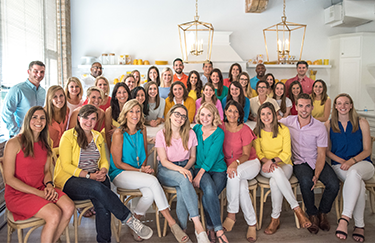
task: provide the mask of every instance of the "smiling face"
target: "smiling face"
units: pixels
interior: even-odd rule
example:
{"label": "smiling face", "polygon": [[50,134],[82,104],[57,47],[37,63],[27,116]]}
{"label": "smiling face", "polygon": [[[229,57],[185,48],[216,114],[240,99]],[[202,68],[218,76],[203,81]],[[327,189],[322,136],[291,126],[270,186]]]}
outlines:
{"label": "smiling face", "polygon": [[246,75],[241,75],[239,81],[241,85],[243,88],[247,87],[247,86],[249,82],[249,80]]}
{"label": "smiling face", "polygon": [[202,127],[209,126],[213,125],[214,116],[208,109],[204,108],[201,109],[203,110],[201,110],[199,115],[200,123],[204,126]]}
{"label": "smiling face", "polygon": [[64,105],[66,101],[65,100],[65,96],[63,90],[59,89],[61,90],[56,91],[54,95],[53,94],[52,102],[53,106],[58,109],[61,109]]}
{"label": "smiling face", "polygon": [[336,99],[335,109],[338,111],[339,115],[345,115],[349,114],[350,110],[353,108],[353,104],[351,103],[349,98],[344,96],[343,96]]}
{"label": "smiling face", "polygon": [[45,73],[45,67],[34,64],[31,69],[28,70],[29,80],[30,82],[36,86],[39,86],[40,82],[43,80]]}
{"label": "smiling face", "polygon": [[100,92],[96,91],[92,91],[90,95],[90,96],[87,97],[88,101],[88,104],[94,105],[95,107],[99,108],[99,106],[100,106],[102,102],[102,98],[101,97]]}
{"label": "smiling face", "polygon": [[274,84],[274,80],[272,76],[271,75],[267,76],[266,82],[267,81],[270,87]]}
{"label": "smiling face", "polygon": [[276,93],[277,98],[281,98],[281,97],[284,93],[284,84],[283,86],[280,82],[280,84],[276,84],[275,91],[275,95]]}
{"label": "smiling face", "polygon": [[205,96],[206,100],[211,100],[212,96],[215,95],[215,92],[210,86],[206,86],[203,92],[204,96]]}
{"label": "smiling face", "polygon": [[211,72],[213,69],[213,68],[211,63],[205,63],[203,67],[204,74],[205,76],[209,76]]}
{"label": "smiling face", "polygon": [[174,71],[178,74],[181,74],[184,68],[184,66],[182,62],[180,61],[175,61],[174,65],[173,66]]}
{"label": "smiling face", "polygon": [[174,91],[172,91],[175,98],[178,99],[182,99],[183,97],[184,91],[182,86],[178,84],[176,85],[174,85],[173,90]]}
{"label": "smiling face", "polygon": [[226,111],[225,109],[225,114],[227,118],[228,122],[233,123],[237,123],[238,120],[240,116],[239,112],[236,106],[232,105],[230,105]]}
{"label": "smiling face", "polygon": [[78,116],[78,120],[81,128],[85,131],[89,132],[89,131],[93,130],[97,122],[97,114],[94,112],[86,117],[86,118]]}
{"label": "smiling face", "polygon": [[126,119],[128,123],[133,125],[137,125],[141,118],[141,109],[139,105],[136,105],[126,113]]}
{"label": "smiling face", "polygon": [[171,83],[172,81],[173,74],[169,71],[165,71],[167,72],[164,72],[162,76],[164,83]]}
{"label": "smiling face", "polygon": [[182,108],[176,108],[173,112],[170,117],[171,124],[176,127],[180,127],[184,125],[187,119],[187,115],[185,110]]}
{"label": "smiling face", "polygon": [[219,74],[217,72],[213,72],[210,77],[212,81],[213,84],[218,84],[220,80]]}
{"label": "smiling face", "polygon": [[296,109],[300,118],[305,119],[309,118],[313,109],[313,105],[311,104],[311,100],[307,99],[298,99],[296,106]]}
{"label": "smiling face", "polygon": [[44,111],[42,110],[38,110],[36,111],[35,111],[31,118],[30,123],[30,128],[34,133],[38,133],[42,132],[44,128],[46,125],[46,116]]}
{"label": "smiling face", "polygon": [[259,64],[256,66],[256,70],[255,70],[257,74],[257,77],[263,77],[265,75],[266,69],[264,65],[263,64]]}
{"label": "smiling face", "polygon": [[193,73],[190,77],[190,80],[189,80],[192,86],[195,86],[196,85],[198,80],[198,76],[197,75]]}
{"label": "smiling face", "polygon": [[236,65],[234,66],[233,67],[231,72],[233,79],[233,81],[236,81],[238,76],[240,72],[240,70],[238,66]]}
{"label": "smiling face", "polygon": [[230,94],[231,94],[233,98],[237,100],[240,94],[240,89],[234,85],[230,85]]}
{"label": "smiling face", "polygon": [[138,84],[140,80],[140,73],[138,71],[134,71],[136,72],[133,72],[133,75],[136,83]]}
{"label": "smiling face", "polygon": [[314,86],[313,87],[313,92],[318,96],[322,94],[323,92],[323,84],[320,82],[316,82]]}
{"label": "smiling face", "polygon": [[94,63],[91,68],[90,71],[91,69],[91,75],[96,78],[97,77],[102,75],[102,71],[103,69],[101,64],[99,63]]}
{"label": "smiling face", "polygon": [[130,91],[134,89],[136,87],[136,83],[134,78],[132,77],[128,77],[125,81],[125,83],[128,87],[130,90]]}
{"label": "smiling face", "polygon": [[305,76],[306,73],[308,69],[305,64],[299,64],[297,68],[297,72],[299,76]]}
{"label": "smiling face", "polygon": [[299,85],[298,84],[294,84],[292,87],[292,94],[296,97],[300,94],[301,90]]}
{"label": "smiling face", "polygon": [[136,101],[137,99],[139,103],[142,104],[143,104],[143,103],[145,100],[145,92],[143,90],[139,90],[136,95]]}
{"label": "smiling face", "polygon": [[150,98],[154,98],[156,97],[158,93],[158,89],[156,85],[154,84],[150,85],[150,86],[148,90],[148,94]]}
{"label": "smiling face", "polygon": [[115,96],[118,101],[118,103],[123,105],[124,104],[127,102],[128,98],[128,94],[125,88],[123,87],[119,87],[116,93],[116,96]]}
{"label": "smiling face", "polygon": [[70,95],[70,97],[74,97],[79,95],[81,91],[81,90],[78,84],[74,82],[70,82],[68,86],[68,91]]}
{"label": "smiling face", "polygon": [[271,109],[267,107],[263,108],[260,112],[260,118],[263,123],[266,126],[268,126],[272,123],[273,119],[273,115]]}
{"label": "smiling face", "polygon": [[148,76],[150,80],[148,81],[155,81],[155,83],[158,75],[157,72],[154,68],[149,71],[149,75]]}
{"label": "smiling face", "polygon": [[259,95],[266,95],[267,93],[267,87],[265,83],[263,82],[258,84],[258,88],[257,91]]}
{"label": "smiling face", "polygon": [[107,94],[108,92],[109,87],[108,86],[107,82],[103,79],[99,79],[97,83],[97,87],[101,89],[102,91],[103,89],[104,94]]}

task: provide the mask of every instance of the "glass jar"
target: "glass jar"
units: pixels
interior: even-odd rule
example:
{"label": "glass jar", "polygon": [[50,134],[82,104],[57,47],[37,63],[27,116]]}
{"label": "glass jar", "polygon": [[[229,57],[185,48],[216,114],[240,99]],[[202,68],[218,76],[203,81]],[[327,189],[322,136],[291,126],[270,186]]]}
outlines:
{"label": "glass jar", "polygon": [[109,56],[109,65],[115,65],[115,53],[110,53]]}
{"label": "glass jar", "polygon": [[102,55],[102,64],[104,65],[108,65],[109,63],[108,54],[104,53]]}

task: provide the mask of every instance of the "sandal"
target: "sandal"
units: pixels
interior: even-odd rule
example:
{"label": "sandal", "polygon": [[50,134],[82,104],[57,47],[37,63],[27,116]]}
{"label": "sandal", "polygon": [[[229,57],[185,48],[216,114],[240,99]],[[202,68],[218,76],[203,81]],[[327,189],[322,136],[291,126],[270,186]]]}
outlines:
{"label": "sandal", "polygon": [[[85,217],[89,217],[93,216],[93,215],[90,209],[87,210],[87,212],[86,210],[82,216]],[[82,214],[83,208],[80,208],[76,210],[79,212],[77,213]]]}
{"label": "sandal", "polygon": [[223,238],[224,234],[225,236],[224,232],[219,236],[217,236],[218,239],[220,243],[230,243],[224,239]]}
{"label": "sandal", "polygon": [[257,240],[256,235],[256,225],[252,226],[248,226],[248,228],[246,236],[247,241],[251,242],[252,243],[256,241]]}
{"label": "sandal", "polygon": [[[364,242],[365,240],[365,239],[364,235],[356,233],[354,233],[355,230],[358,229],[363,229],[364,231],[364,227],[356,227],[355,225],[354,229],[352,236],[353,240],[357,242]],[[353,237],[358,237],[361,239],[357,240]]]}
{"label": "sandal", "polygon": [[172,234],[175,236],[176,240],[180,243],[192,243],[192,241],[190,240],[188,235],[181,229],[177,223],[173,224],[175,225],[170,226]]}
{"label": "sandal", "polygon": [[207,230],[207,235],[210,242],[211,243],[216,243],[216,235],[214,231],[215,230]]}
{"label": "sandal", "polygon": [[[342,240],[346,240],[347,238],[347,232],[342,231],[340,230],[336,230],[335,234],[338,239]],[[349,225],[349,221],[348,220],[344,218],[340,218],[338,221],[339,224],[341,220],[343,220],[347,222],[347,226]],[[344,236],[346,238],[343,238],[343,239],[337,236],[337,234],[340,234]]]}
{"label": "sandal", "polygon": [[93,207],[89,209],[91,211],[92,215],[96,215],[96,213],[94,207]]}
{"label": "sandal", "polygon": [[225,231],[229,232],[233,230],[232,229],[236,221],[235,221],[232,219],[228,217],[227,216],[225,220],[222,225],[222,226],[224,230]]}

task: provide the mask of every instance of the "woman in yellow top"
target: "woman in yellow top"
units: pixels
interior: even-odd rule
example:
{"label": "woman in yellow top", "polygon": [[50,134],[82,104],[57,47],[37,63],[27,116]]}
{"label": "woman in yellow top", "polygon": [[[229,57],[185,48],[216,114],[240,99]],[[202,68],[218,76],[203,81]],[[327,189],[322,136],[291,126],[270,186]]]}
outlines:
{"label": "woman in yellow top", "polygon": [[271,103],[267,102],[261,105],[258,110],[257,124],[254,130],[257,137],[254,146],[258,157],[262,164],[262,168],[260,173],[263,177],[270,178],[269,182],[271,191],[272,207],[271,222],[264,232],[267,234],[272,234],[276,232],[280,224],[279,218],[282,207],[283,196],[284,196],[296,214],[300,223],[303,228],[307,228],[311,226],[311,223],[299,206],[293,193],[289,180],[293,172],[293,168],[291,160],[291,143],[289,129],[277,121],[277,116],[274,107]]}
{"label": "woman in yellow top", "polygon": [[326,84],[323,80],[319,79],[314,82],[313,86],[313,90],[311,96],[313,100],[313,108],[312,113],[311,113],[314,118],[322,122],[326,122],[328,119],[330,115],[331,109],[331,99],[328,97],[327,92],[327,88]]}
{"label": "woman in yellow top", "polygon": [[94,130],[98,117],[98,108],[89,104],[82,107],[79,111],[75,127],[65,132],[62,137],[60,143],[60,156],[56,164],[54,178],[55,186],[60,189],[65,193],[73,200],[91,200],[96,210],[96,218],[97,242],[111,242],[111,214],[125,223],[138,235],[143,239],[149,239],[152,235],[152,231],[149,227],[145,226],[137,219],[133,216],[127,207],[123,204],[115,193],[110,189],[110,182],[107,175],[109,167],[109,163],[107,159],[104,139],[100,133]]}
{"label": "woman in yellow top", "polygon": [[250,81],[250,77],[247,72],[241,72],[239,76],[239,81],[243,89],[245,96],[246,97],[250,99],[259,95],[257,93],[254,89],[251,88]]}
{"label": "woman in yellow top", "polygon": [[195,101],[200,98],[201,98],[202,94],[202,89],[203,85],[201,80],[197,71],[194,70],[190,72],[188,77],[187,86],[188,96],[194,99],[194,101]]}
{"label": "woman in yellow top", "polygon": [[194,117],[196,108],[194,99],[188,96],[188,92],[184,84],[180,81],[176,81],[172,83],[169,94],[165,101],[165,105],[164,116],[165,117],[170,109],[176,104],[181,104],[183,105],[187,108],[188,112],[188,117],[190,122],[193,122]]}

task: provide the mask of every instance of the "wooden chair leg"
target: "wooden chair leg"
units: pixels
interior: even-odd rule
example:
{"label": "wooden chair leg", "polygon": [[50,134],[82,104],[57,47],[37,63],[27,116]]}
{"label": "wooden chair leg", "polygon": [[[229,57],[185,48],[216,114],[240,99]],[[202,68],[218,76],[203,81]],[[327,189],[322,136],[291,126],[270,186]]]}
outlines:
{"label": "wooden chair leg", "polygon": [[74,216],[73,223],[75,235],[75,243],[78,243],[78,216],[77,209],[75,209],[74,212]]}
{"label": "wooden chair leg", "polygon": [[65,229],[65,234],[66,242],[69,243],[70,243],[69,227],[69,224],[68,224]]}
{"label": "wooden chair leg", "polygon": [[155,216],[156,220],[156,222],[155,220],[158,234],[159,239],[161,236],[160,221],[159,214],[160,216],[159,210],[154,201]]}
{"label": "wooden chair leg", "polygon": [[261,187],[260,203],[260,209],[259,216],[258,225],[257,229],[260,230],[262,226],[263,217],[264,203],[264,189],[265,188]]}
{"label": "wooden chair leg", "polygon": [[[294,214],[296,226],[299,230],[300,227],[300,224],[297,216],[294,212]],[[293,190],[295,198],[297,199],[297,187],[294,187]]]}
{"label": "wooden chair leg", "polygon": [[204,211],[203,202],[203,192],[200,192],[199,195],[198,200],[199,200],[198,204],[199,202],[200,209],[201,219],[202,225],[204,230],[206,230],[205,219]]}
{"label": "wooden chair leg", "polygon": [[18,241],[19,243],[23,243],[23,230],[21,229],[17,229]]}
{"label": "wooden chair leg", "polygon": [[8,233],[7,238],[7,243],[10,243],[11,241],[12,233],[13,231],[10,225],[8,223],[7,228],[8,228],[7,231],[7,235]]}
{"label": "wooden chair leg", "polygon": [[374,193],[370,192],[370,206],[373,214],[374,212],[375,214],[375,197]]}
{"label": "wooden chair leg", "polygon": [[[256,218],[258,219],[257,217],[257,207],[256,198],[256,194],[257,188],[253,189],[253,206]],[[259,226],[258,220],[257,219],[257,223],[256,228],[260,227]]]}

